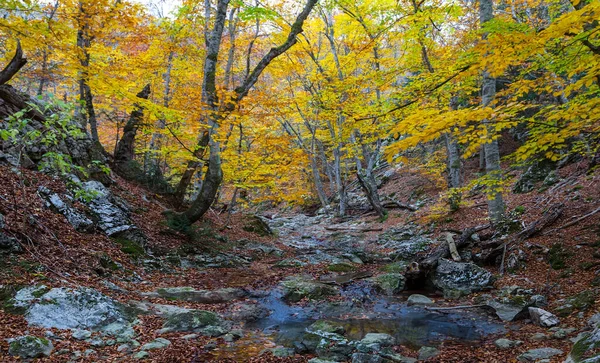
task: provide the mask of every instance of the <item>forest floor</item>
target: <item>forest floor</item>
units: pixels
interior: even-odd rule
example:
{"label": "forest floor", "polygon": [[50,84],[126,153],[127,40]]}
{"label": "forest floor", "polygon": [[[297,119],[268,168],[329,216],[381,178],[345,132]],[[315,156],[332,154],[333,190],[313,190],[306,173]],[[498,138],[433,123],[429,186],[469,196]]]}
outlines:
{"label": "forest floor", "polygon": [[[0,208],[9,232],[23,242],[24,253],[3,258],[0,267],[0,284],[3,288],[44,284],[49,287],[91,287],[123,303],[142,299],[146,302],[212,311],[227,315],[246,305],[263,304],[277,313],[297,318],[293,327],[276,321],[254,325],[241,323],[245,333],[242,339],[232,342],[201,336],[183,340],[186,333],[158,333],[162,320],[154,315],[141,315],[135,329],[138,343],[145,344],[160,336],[173,344],[151,354],[147,362],[306,362],[315,355],[273,356],[268,349],[282,345],[282,331],[304,328],[308,322],[325,317],[355,322],[347,330],[359,330],[359,335],[380,329],[390,319],[398,323],[385,326],[399,337],[411,318],[426,331],[393,348],[405,357],[417,357],[419,345],[435,345],[441,352],[430,362],[512,362],[520,354],[533,348],[548,347],[561,349],[564,353],[551,359],[557,362],[564,360],[572,345],[571,339],[584,328],[598,306],[561,318],[561,327],[576,328],[566,338],[552,339],[547,329],[526,322],[503,323],[491,314],[475,309],[444,312],[419,311],[419,318],[410,317],[413,311],[406,312],[404,302],[411,292],[406,291],[391,298],[376,294],[362,283],[361,278],[380,274],[387,264],[381,262],[352,264],[352,272],[361,277],[349,284],[338,284],[342,294],[328,298],[325,303],[346,307],[333,312],[325,305],[303,299],[296,303],[280,304],[268,299],[283,280],[291,276],[309,275],[315,281],[329,281],[348,272],[331,272],[335,257],[357,247],[384,256],[388,251],[377,244],[378,237],[390,229],[413,225],[428,229],[433,239],[442,241],[444,232],[486,224],[485,196],[477,195],[467,198],[468,204],[450,215],[432,221],[430,217],[439,189],[418,174],[396,171],[382,189],[382,193],[393,194],[398,201],[409,201],[417,190],[420,198],[430,201],[417,212],[393,209],[384,223],[372,214],[357,211],[354,216],[342,220],[326,217],[306,217],[298,212],[266,213],[274,223],[279,220],[283,225],[276,235],[263,236],[247,231],[249,215],[211,212],[193,237],[172,230],[163,221],[168,202],[138,186],[120,179],[110,189],[130,204],[134,221],[148,238],[148,249],[153,255],[126,253],[119,243],[99,233],[87,234],[76,232],[61,215],[50,211],[36,193],[41,184],[57,192],[67,190],[62,181],[40,173],[0,166]],[[559,170],[561,181],[553,187],[520,194],[506,194],[507,210],[518,210],[524,226],[540,218],[545,209],[557,203],[564,203],[563,215],[550,227],[523,243],[523,266],[514,273],[500,275],[497,265],[485,267],[496,276],[495,289],[516,285],[545,296],[551,312],[573,294],[597,288],[600,276],[600,213],[588,217],[566,228],[559,228],[597,209],[600,198],[599,173],[588,175],[584,165],[575,163]],[[7,355],[9,338],[21,335],[53,336],[55,351],[69,352],[39,360],[51,362],[135,361],[128,352],[118,351],[118,344],[94,347],[87,341],[74,339],[69,331],[28,326],[24,317],[0,309],[0,358],[10,363],[16,359]],[[161,288],[182,286],[208,290],[230,287],[256,292],[236,301],[208,304],[143,295]],[[165,263],[174,251],[193,250],[195,254],[218,251],[229,258],[242,257],[250,262],[231,267],[184,268]],[[434,291],[416,291],[432,297],[437,307],[476,305],[481,292],[458,299],[445,299]],[[498,337],[519,340],[524,344],[507,350],[498,349],[493,343]],[[549,255],[556,244],[561,246],[561,266],[556,270],[549,265]],[[312,261],[301,266],[277,268],[280,261],[304,258]],[[106,256],[118,265],[117,270],[105,266]],[[447,326],[461,326],[461,333],[452,332]],[[71,352],[90,352],[74,359]],[[270,246],[279,253],[265,252],[265,246]],[[251,249],[251,245],[261,245],[262,250]],[[364,297],[370,295],[372,300],[365,302]],[[365,325],[370,320],[376,324]]]}

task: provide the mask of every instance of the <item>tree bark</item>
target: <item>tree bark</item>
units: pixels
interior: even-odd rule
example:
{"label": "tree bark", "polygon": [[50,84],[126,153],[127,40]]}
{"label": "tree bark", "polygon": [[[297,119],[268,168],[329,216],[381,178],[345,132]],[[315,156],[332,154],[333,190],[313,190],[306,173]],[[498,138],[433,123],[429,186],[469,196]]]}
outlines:
{"label": "tree bark", "polygon": [[[136,103],[128,121],[123,130],[123,134],[117,145],[114,157],[114,160],[117,172],[124,177],[128,177],[131,167],[130,163],[134,158],[134,148],[137,131],[143,119],[143,105]],[[150,84],[147,84],[136,96],[141,99],[148,99],[150,92]]]}
{"label": "tree bark", "polygon": [[261,74],[272,61],[293,46],[297,41],[297,36],[303,31],[302,26],[318,0],[308,0],[305,6],[292,25],[286,41],[278,47],[271,48],[249,74],[241,85],[235,89],[233,97],[224,102],[222,108],[219,107],[216,86],[216,69],[229,0],[218,0],[217,9],[214,27],[207,39],[207,50],[205,58],[203,85],[203,95],[206,99],[209,110],[208,121],[210,129],[208,134],[209,158],[207,171],[199,194],[190,207],[183,215],[187,223],[191,224],[200,219],[208,210],[214,201],[222,181],[223,176],[220,156],[221,150],[219,141],[215,138],[220,122],[240,103],[257,81]]}
{"label": "tree bark", "polygon": [[23,66],[27,63],[27,59],[23,55],[22,47],[19,40],[17,40],[17,46],[15,54],[9,63],[0,73],[0,85],[4,84],[14,77]]}
{"label": "tree bark", "polygon": [[[483,148],[485,155],[486,173],[490,176],[492,180],[499,183],[501,178],[500,154],[499,149],[498,140],[494,138],[493,140],[486,140]],[[501,192],[495,191],[488,199],[488,214],[490,219],[493,224],[499,223],[504,217],[505,206]],[[489,72],[484,71],[482,75],[482,105],[485,107],[489,106],[495,97],[496,91],[496,79],[490,76]],[[480,22],[482,26],[487,22],[493,19],[493,0],[480,0]],[[494,131],[490,119],[483,120],[484,125],[487,129],[487,135],[493,135]],[[484,33],[483,39],[487,39],[487,34]]]}

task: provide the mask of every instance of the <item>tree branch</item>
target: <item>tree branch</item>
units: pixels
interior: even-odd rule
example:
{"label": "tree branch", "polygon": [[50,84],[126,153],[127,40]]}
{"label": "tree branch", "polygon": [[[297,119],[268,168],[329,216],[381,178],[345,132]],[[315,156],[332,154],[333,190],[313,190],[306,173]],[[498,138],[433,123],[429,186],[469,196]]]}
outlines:
{"label": "tree branch", "polygon": [[23,53],[20,42],[21,41],[17,40],[17,46],[16,51],[14,56],[7,66],[0,72],[0,85],[4,84],[14,77],[15,74],[27,63],[27,59],[23,57]]}

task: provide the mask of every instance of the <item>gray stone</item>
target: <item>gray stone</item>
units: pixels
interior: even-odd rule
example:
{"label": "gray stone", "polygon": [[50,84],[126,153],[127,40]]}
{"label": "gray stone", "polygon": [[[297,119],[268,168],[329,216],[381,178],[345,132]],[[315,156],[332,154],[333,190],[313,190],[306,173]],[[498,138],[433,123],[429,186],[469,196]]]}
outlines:
{"label": "gray stone", "polygon": [[121,322],[115,322],[102,327],[101,331],[103,335],[111,336],[115,338],[117,342],[122,343],[126,343],[131,341],[135,337],[136,333],[131,324],[124,324]]}
{"label": "gray stone", "polygon": [[554,356],[564,354],[561,350],[553,348],[538,348],[536,349],[532,349],[518,356],[517,359],[521,362],[536,362],[543,359],[548,359],[554,357]]}
{"label": "gray stone", "polygon": [[146,359],[150,357],[150,354],[146,351],[141,351],[133,355],[133,358],[137,360],[141,360]]}
{"label": "gray stone", "polygon": [[50,356],[53,349],[53,344],[48,339],[31,336],[22,336],[10,341],[8,353],[12,356],[17,356],[23,358],[37,358]]}
{"label": "gray stone", "polygon": [[309,360],[308,363],[339,363],[339,362],[331,360],[326,360],[318,358],[313,358]]}
{"label": "gray stone", "polygon": [[291,357],[295,355],[295,350],[292,348],[278,347],[274,347],[276,348],[271,348],[270,351],[274,357],[283,358]]}
{"label": "gray stone", "polygon": [[434,286],[443,291],[445,295],[457,293],[460,295],[465,295],[485,289],[492,285],[492,274],[486,270],[472,263],[455,262],[447,259],[440,259],[432,280]]}
{"label": "gray stone", "polygon": [[381,363],[385,360],[379,355],[369,354],[357,352],[352,355],[352,363]]}
{"label": "gray stone", "polygon": [[403,274],[397,273],[390,273],[386,274],[379,275],[373,278],[373,281],[376,287],[382,291],[387,295],[392,295],[397,294],[404,290],[405,284],[405,278]]}
{"label": "gray stone", "polygon": [[172,344],[169,340],[162,338],[158,338],[150,342],[143,345],[142,344],[141,350],[144,351],[150,350],[163,349]]}
{"label": "gray stone", "polygon": [[440,351],[436,348],[434,347],[424,346],[419,349],[418,354],[419,360],[426,360],[434,357],[438,355],[439,355]]}
{"label": "gray stone", "polygon": [[390,346],[394,344],[394,339],[391,335],[384,333],[367,333],[364,337],[360,342],[362,344],[369,345],[373,344],[377,344],[381,346],[382,347]]}
{"label": "gray stone", "polygon": [[106,343],[102,338],[96,337],[89,340],[88,339],[88,343],[93,346],[99,348],[106,346]]}
{"label": "gray stone", "polygon": [[159,289],[154,293],[147,293],[141,294],[146,296],[159,297],[170,299],[185,301],[197,302],[207,304],[215,304],[228,302],[246,297],[248,293],[244,290],[239,288],[226,288],[215,290],[199,290],[189,287],[168,287]]}
{"label": "gray stone", "polygon": [[316,300],[325,298],[325,297],[339,294],[339,291],[335,287],[298,276],[294,276],[287,279],[282,282],[281,285],[283,289],[283,299],[292,302],[297,302],[305,298]]}
{"label": "gray stone", "polygon": [[547,311],[540,308],[533,307],[529,307],[529,311],[530,317],[533,323],[539,326],[544,327],[551,327],[556,326],[560,323],[558,318],[554,315]]}
{"label": "gray stone", "polygon": [[72,337],[77,340],[84,340],[90,338],[92,334],[89,330],[76,329],[72,331]]}
{"label": "gray stone", "polygon": [[163,329],[170,331],[199,332],[208,326],[216,326],[221,324],[222,322],[221,318],[214,312],[199,310],[191,310],[191,311],[170,316],[163,325]]}
{"label": "gray stone", "polygon": [[508,349],[516,347],[522,344],[524,342],[517,340],[511,340],[503,338],[502,338],[495,340],[494,344],[497,348],[505,350],[506,349]]}
{"label": "gray stone", "polygon": [[542,333],[535,333],[531,335],[530,340],[533,341],[543,341],[548,339],[548,337],[546,334]]}
{"label": "gray stone", "polygon": [[408,297],[407,301],[407,305],[410,306],[416,305],[421,306],[426,306],[433,305],[434,301],[431,299],[423,295],[417,294],[413,294]]}
{"label": "gray stone", "polygon": [[301,267],[306,265],[306,263],[297,259],[285,259],[278,262],[273,265],[274,268],[288,268]]}
{"label": "gray stone", "polygon": [[[596,358],[596,359],[600,358],[600,355],[596,354],[598,348],[600,348],[600,327],[596,326],[591,332],[586,332],[579,334],[575,340],[572,348],[566,361],[570,363],[577,363],[584,362],[588,363],[588,360]],[[587,358],[592,357],[594,358]]]}
{"label": "gray stone", "polygon": [[77,289],[63,288],[54,288],[35,299],[30,300],[27,292],[15,296],[15,302],[22,305],[30,304],[27,309],[25,317],[29,324],[35,325],[47,328],[72,329],[97,329],[108,324],[117,322],[123,324],[128,323],[132,318],[126,313],[123,305],[93,289],[81,287]]}
{"label": "gray stone", "polygon": [[319,320],[310,325],[305,331],[312,332],[317,332],[332,333],[342,335],[345,333],[344,327],[333,322],[323,320]]}
{"label": "gray stone", "polygon": [[0,230],[0,255],[5,254],[15,254],[23,252],[23,250],[19,242],[16,238],[9,236]]}
{"label": "gray stone", "polygon": [[258,304],[254,304],[243,302],[233,304],[231,308],[231,312],[226,315],[226,317],[234,321],[243,322],[252,322],[266,317],[270,314],[270,310],[263,306]]}
{"label": "gray stone", "polygon": [[378,243],[383,248],[394,250],[391,254],[394,260],[413,260],[416,255],[421,252],[427,251],[433,240],[425,236],[414,227],[409,226],[401,228],[393,228],[383,233],[378,236]]}
{"label": "gray stone", "polygon": [[128,344],[122,344],[117,347],[117,352],[131,353],[130,352],[132,351],[132,347]]}
{"label": "gray stone", "polygon": [[46,206],[52,209],[52,210],[65,216],[67,220],[77,231],[89,233],[93,232],[94,226],[93,222],[86,216],[70,205],[64,202],[58,194],[43,186],[37,189],[39,194],[46,202]]}

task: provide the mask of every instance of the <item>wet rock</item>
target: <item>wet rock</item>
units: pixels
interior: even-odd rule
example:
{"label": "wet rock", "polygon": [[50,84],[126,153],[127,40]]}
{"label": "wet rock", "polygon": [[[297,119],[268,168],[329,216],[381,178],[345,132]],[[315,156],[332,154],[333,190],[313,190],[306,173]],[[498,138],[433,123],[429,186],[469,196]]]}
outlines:
{"label": "wet rock", "polygon": [[535,349],[532,349],[522,354],[517,357],[518,361],[523,362],[535,362],[540,360],[547,359],[554,357],[554,356],[564,354],[561,350],[553,348],[539,348]]}
{"label": "wet rock", "polygon": [[439,355],[440,351],[436,348],[434,347],[424,346],[419,349],[418,354],[419,360],[426,360],[434,357],[438,355]]}
{"label": "wet rock", "polygon": [[157,338],[151,342],[144,344],[141,348],[142,351],[153,350],[159,349],[163,349],[172,344],[169,340],[162,338]]}
{"label": "wet rock", "polygon": [[404,275],[397,273],[389,273],[376,276],[373,280],[376,287],[388,295],[393,295],[399,293],[404,290],[405,284],[405,279]]}
{"label": "wet rock", "polygon": [[539,326],[544,327],[552,327],[557,325],[560,323],[558,318],[556,316],[549,312],[540,308],[532,307],[528,308],[530,316],[533,323]]}
{"label": "wet rock", "polygon": [[363,339],[357,344],[357,350],[361,352],[367,353],[372,352],[378,352],[384,347],[388,347],[394,345],[394,339],[391,335],[383,333],[367,333]]}
{"label": "wet rock", "polygon": [[486,270],[472,263],[455,262],[447,259],[440,259],[432,280],[435,287],[443,291],[445,296],[455,295],[462,296],[486,289],[492,284],[492,274]]}
{"label": "wet rock", "polygon": [[378,355],[369,354],[357,352],[352,355],[352,363],[381,363],[384,361],[382,357]]}
{"label": "wet rock", "polygon": [[39,194],[46,202],[46,206],[58,213],[64,215],[67,220],[77,231],[89,233],[93,232],[94,226],[92,221],[86,216],[70,205],[64,202],[58,194],[43,186],[37,189]]}
{"label": "wet rock", "polygon": [[497,339],[494,343],[494,344],[497,348],[505,350],[506,349],[510,349],[521,345],[524,342],[517,340],[511,340],[503,338],[499,339]]}
{"label": "wet rock", "polygon": [[17,356],[23,358],[33,358],[46,357],[50,356],[53,349],[53,344],[48,339],[31,336],[22,336],[15,339],[10,340],[8,353],[12,356]]}
{"label": "wet rock", "polygon": [[306,330],[309,332],[317,332],[332,333],[342,335],[346,332],[344,327],[333,322],[323,320],[319,320],[310,325]]}
{"label": "wet rock", "polygon": [[196,332],[200,332],[205,328],[209,326],[219,326],[223,324],[222,320],[216,313],[208,311],[198,310],[190,310],[192,311],[172,315],[163,323],[163,330],[168,331]]}
{"label": "wet rock", "polygon": [[133,318],[128,312],[124,305],[93,289],[80,287],[76,289],[64,288],[55,288],[48,291],[27,289],[18,292],[13,301],[13,305],[25,307],[26,311],[25,318],[29,324],[47,328],[70,329],[98,329],[111,323],[128,324]]}
{"label": "wet rock", "polygon": [[413,294],[408,297],[407,301],[407,305],[410,306],[415,306],[413,305],[421,306],[425,306],[434,305],[435,303],[433,300],[423,295],[417,294]]}
{"label": "wet rock", "polygon": [[246,297],[247,293],[245,290],[237,288],[226,288],[215,290],[197,290],[191,287],[169,287],[159,289],[154,293],[147,293],[141,294],[146,296],[159,297],[176,300],[197,302],[207,304],[215,304],[228,302]]}
{"label": "wet rock", "polygon": [[238,303],[234,304],[231,308],[231,312],[225,315],[225,317],[234,321],[241,322],[252,322],[266,317],[270,315],[270,311],[266,308],[258,304],[253,304],[243,302],[245,303]]}
{"label": "wet rock", "polygon": [[304,277],[294,276],[282,282],[281,284],[283,288],[283,299],[290,302],[297,302],[305,298],[316,300],[325,298],[325,297],[339,294],[339,291],[335,287],[314,281]]}

